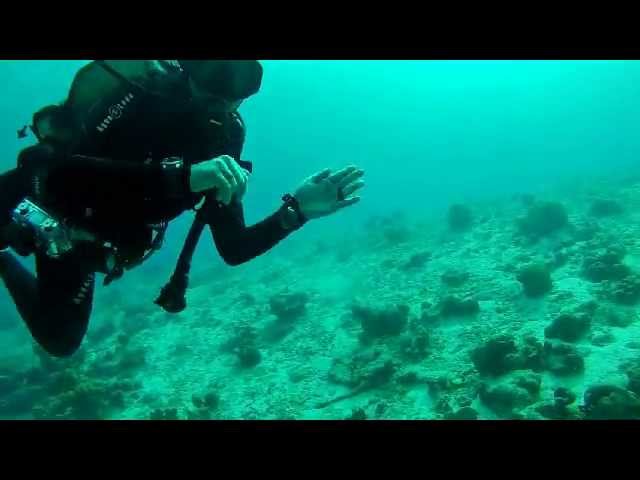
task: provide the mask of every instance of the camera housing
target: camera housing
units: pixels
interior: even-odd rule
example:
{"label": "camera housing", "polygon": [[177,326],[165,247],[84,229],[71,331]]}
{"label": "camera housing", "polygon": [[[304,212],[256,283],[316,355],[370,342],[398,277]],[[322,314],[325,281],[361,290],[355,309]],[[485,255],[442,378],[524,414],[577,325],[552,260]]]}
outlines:
{"label": "camera housing", "polygon": [[20,203],[12,212],[12,218],[15,223],[32,234],[37,248],[42,251],[48,256],[52,258],[58,258],[72,250],[73,246],[70,229],[52,215],[27,198]]}

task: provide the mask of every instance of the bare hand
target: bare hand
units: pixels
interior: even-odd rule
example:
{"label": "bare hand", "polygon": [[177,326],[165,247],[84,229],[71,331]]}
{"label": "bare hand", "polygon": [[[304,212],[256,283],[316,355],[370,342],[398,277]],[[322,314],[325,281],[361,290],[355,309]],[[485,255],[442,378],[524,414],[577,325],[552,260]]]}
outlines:
{"label": "bare hand", "polygon": [[298,202],[303,215],[309,220],[330,215],[342,209],[355,204],[360,201],[361,197],[351,195],[364,186],[364,182],[359,179],[364,175],[364,171],[354,166],[350,166],[332,174],[330,169],[324,170],[306,179],[294,195]]}
{"label": "bare hand", "polygon": [[191,192],[198,193],[216,189],[216,199],[225,205],[229,205],[234,197],[237,199],[241,199],[247,191],[249,172],[239,166],[239,165],[231,156],[225,155],[192,166],[190,181]]}

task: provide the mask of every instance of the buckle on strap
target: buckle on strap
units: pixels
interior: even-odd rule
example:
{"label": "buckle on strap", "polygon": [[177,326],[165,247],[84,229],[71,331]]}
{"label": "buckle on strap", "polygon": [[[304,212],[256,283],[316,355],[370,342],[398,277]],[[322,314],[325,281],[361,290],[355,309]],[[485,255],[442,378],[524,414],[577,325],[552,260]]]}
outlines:
{"label": "buckle on strap", "polygon": [[149,247],[146,251],[143,256],[136,260],[130,261],[117,255],[117,249],[115,249],[116,253],[114,259],[115,263],[110,273],[108,273],[104,280],[104,285],[107,286],[115,280],[121,278],[126,270],[130,270],[144,263],[163,246],[168,226],[168,222],[159,222],[161,223],[149,225],[150,228],[156,232],[156,234]]}

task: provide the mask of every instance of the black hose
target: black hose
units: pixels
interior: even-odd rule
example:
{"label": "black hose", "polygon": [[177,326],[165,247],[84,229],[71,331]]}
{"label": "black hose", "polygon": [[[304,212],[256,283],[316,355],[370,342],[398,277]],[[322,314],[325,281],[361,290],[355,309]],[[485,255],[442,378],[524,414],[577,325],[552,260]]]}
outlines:
{"label": "black hose", "polygon": [[170,280],[162,289],[160,294],[155,303],[169,313],[179,313],[185,310],[187,306],[186,297],[186,291],[188,287],[190,267],[193,256],[200,238],[204,229],[207,224],[204,218],[204,210],[200,209],[197,213],[194,221],[190,229],[181,252],[174,272]]}

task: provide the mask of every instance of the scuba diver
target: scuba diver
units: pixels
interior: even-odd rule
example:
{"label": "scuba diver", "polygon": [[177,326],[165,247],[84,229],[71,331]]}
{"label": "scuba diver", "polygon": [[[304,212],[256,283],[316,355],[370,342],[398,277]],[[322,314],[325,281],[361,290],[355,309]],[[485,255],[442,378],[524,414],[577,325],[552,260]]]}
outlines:
{"label": "scuba diver", "polygon": [[[171,314],[185,310],[189,270],[198,239],[208,225],[216,248],[227,265],[237,266],[264,254],[311,220],[328,216],[361,200],[355,193],[364,186],[362,170],[351,165],[338,171],[324,170],[304,180],[293,194],[285,194],[277,211],[253,226],[245,225],[243,203],[253,164],[242,159],[246,126],[237,110],[241,103],[261,90],[263,66],[256,61],[186,60],[95,60],[78,71],[63,104],[47,106],[34,114],[30,128],[39,142],[19,152],[16,168],[0,175],[0,276],[35,341],[53,357],[67,357],[76,352],[85,337],[92,309],[96,274],[103,274],[105,286],[122,277],[125,272],[139,265],[160,248],[169,222],[191,209],[197,213],[171,278],[154,302]],[[35,255],[35,276],[18,259],[29,255]],[[17,136],[26,136],[23,128]]]}

